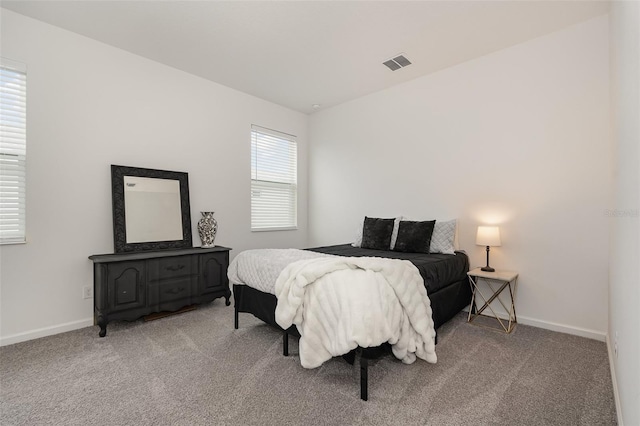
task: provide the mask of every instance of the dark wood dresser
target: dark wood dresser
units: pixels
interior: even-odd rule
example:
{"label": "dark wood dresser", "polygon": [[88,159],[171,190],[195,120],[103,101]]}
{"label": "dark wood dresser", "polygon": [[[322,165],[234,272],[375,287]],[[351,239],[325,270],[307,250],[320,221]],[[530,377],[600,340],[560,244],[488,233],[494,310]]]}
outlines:
{"label": "dark wood dresser", "polygon": [[227,306],[229,306],[231,293],[227,276],[230,248],[217,246],[212,248],[195,248],[116,254],[93,255],[88,258],[94,262],[94,309],[95,321],[100,327],[99,337],[105,337],[107,324],[114,320],[133,320],[152,313],[178,310],[186,306],[210,302],[219,297],[225,297]]}

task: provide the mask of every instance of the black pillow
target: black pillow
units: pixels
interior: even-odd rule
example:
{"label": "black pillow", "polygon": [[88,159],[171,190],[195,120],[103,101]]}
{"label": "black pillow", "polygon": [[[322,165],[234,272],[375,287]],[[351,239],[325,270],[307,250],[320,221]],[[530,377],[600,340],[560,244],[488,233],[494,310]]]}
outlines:
{"label": "black pillow", "polygon": [[395,246],[393,251],[421,253],[429,253],[431,240],[436,220],[431,221],[400,221],[398,229],[398,234]]}
{"label": "black pillow", "polygon": [[394,222],[393,218],[389,219],[373,218],[365,217],[363,228],[363,235],[361,247],[365,248],[381,250],[390,250],[391,237],[393,232]]}

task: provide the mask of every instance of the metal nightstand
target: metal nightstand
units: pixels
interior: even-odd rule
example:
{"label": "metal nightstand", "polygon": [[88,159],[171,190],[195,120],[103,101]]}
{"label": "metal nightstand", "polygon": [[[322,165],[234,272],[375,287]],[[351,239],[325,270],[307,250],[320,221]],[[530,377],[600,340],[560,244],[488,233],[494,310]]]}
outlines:
{"label": "metal nightstand", "polygon": [[[471,323],[479,316],[491,318],[495,318],[501,326],[501,328],[477,324],[488,328],[507,333],[511,333],[517,323],[515,307],[515,297],[516,295],[518,272],[497,270],[493,272],[482,271],[481,268],[476,268],[467,273],[471,287],[472,293],[472,299],[467,322]],[[506,319],[500,318],[490,304],[497,299],[509,316],[508,323]],[[499,296],[507,287],[509,291],[510,301],[510,307],[508,308]],[[478,285],[481,282],[485,282],[488,286],[492,293],[488,298],[482,293]],[[477,298],[480,297],[484,303],[483,307],[477,308]],[[494,316],[481,315],[488,308]]]}

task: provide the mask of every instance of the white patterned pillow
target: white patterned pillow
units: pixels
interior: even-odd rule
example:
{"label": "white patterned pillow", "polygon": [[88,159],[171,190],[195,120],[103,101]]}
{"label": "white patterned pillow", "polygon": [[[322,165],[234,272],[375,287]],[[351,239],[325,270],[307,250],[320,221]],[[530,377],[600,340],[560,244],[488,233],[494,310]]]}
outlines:
{"label": "white patterned pillow", "polygon": [[357,227],[355,236],[354,241],[351,245],[354,247],[361,247],[363,235],[364,219],[364,217],[359,223],[358,227]]}
{"label": "white patterned pillow", "polygon": [[[354,241],[351,245],[354,247],[361,247],[363,234],[364,222],[364,217],[360,222],[358,228],[356,229],[356,233]],[[395,245],[397,238],[398,234],[399,222],[403,219],[402,216],[394,217],[394,225],[392,233],[390,247],[391,251]]]}
{"label": "white patterned pillow", "polygon": [[456,219],[446,221],[436,221],[431,240],[430,253],[454,254],[455,250],[455,246],[454,242],[456,233]]}

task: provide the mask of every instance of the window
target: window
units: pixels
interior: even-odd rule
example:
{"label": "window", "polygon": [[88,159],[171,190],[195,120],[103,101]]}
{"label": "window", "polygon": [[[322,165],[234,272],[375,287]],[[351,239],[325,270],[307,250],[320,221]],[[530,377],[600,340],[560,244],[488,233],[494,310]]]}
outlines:
{"label": "window", "polygon": [[251,141],[251,227],[253,231],[297,229],[297,145],[294,136],[285,134],[256,126],[252,126]]}
{"label": "window", "polygon": [[26,144],[26,66],[3,59],[0,63],[0,243],[18,243],[25,242],[26,234],[25,230],[26,216],[25,200]]}

